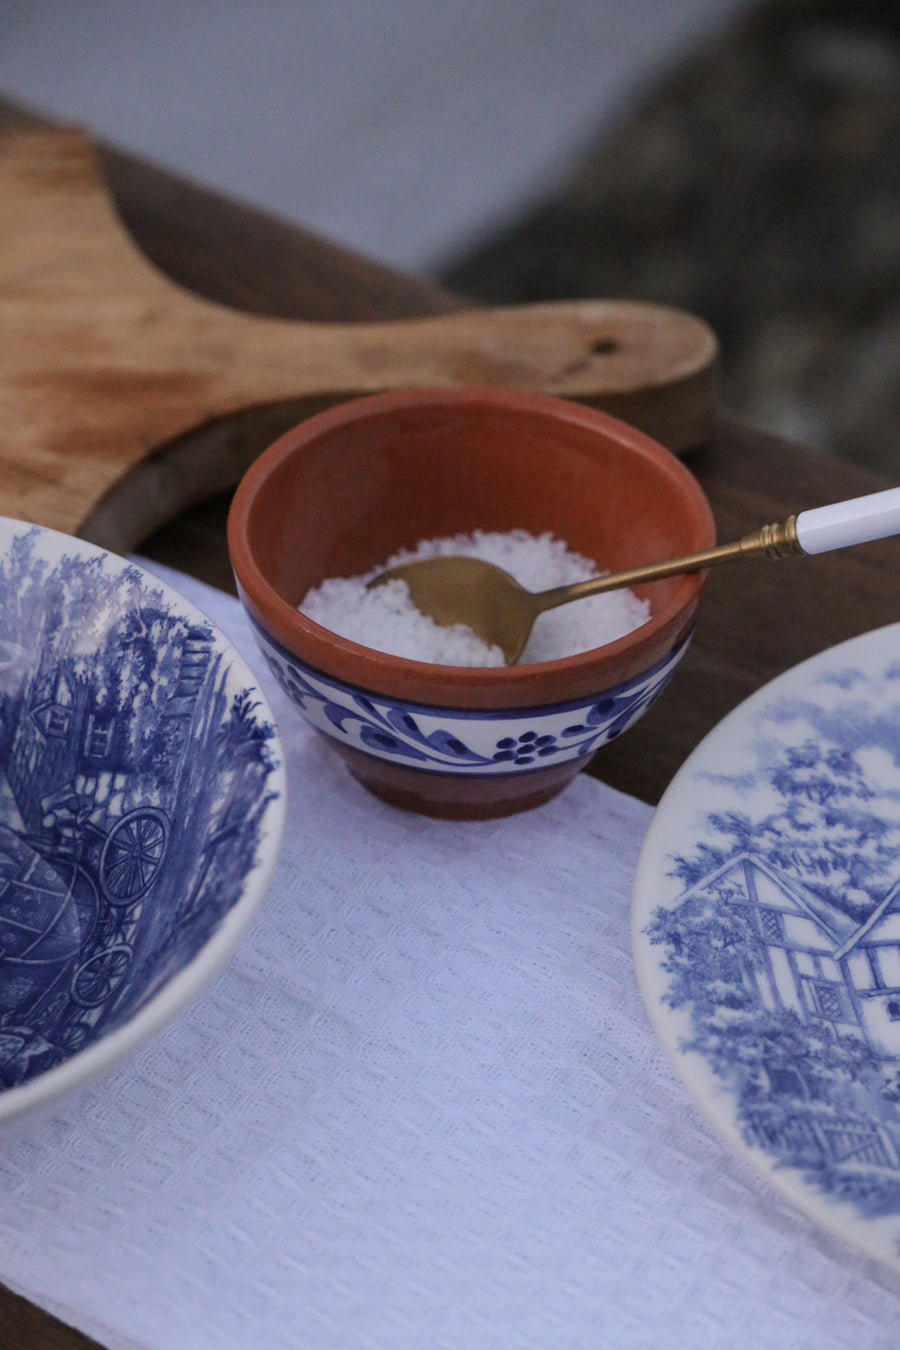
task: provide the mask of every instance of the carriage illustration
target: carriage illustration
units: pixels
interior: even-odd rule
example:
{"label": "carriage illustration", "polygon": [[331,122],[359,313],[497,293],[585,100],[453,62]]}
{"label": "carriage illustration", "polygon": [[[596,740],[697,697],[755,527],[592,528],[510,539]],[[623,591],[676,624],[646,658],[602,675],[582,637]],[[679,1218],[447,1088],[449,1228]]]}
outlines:
{"label": "carriage illustration", "polygon": [[208,706],[214,666],[208,632],[189,629],[178,642],[176,670],[162,709],[136,697],[110,710],[101,699],[106,672],[96,666],[83,670],[73,658],[58,659],[46,676],[40,666],[22,691],[6,774],[9,795],[15,802],[20,828],[4,828],[0,848],[0,961],[17,993],[14,1007],[0,1009],[0,1024],[7,1035],[12,1023],[38,1033],[45,1043],[72,1050],[85,1040],[114,1003],[138,952],[147,923],[141,924],[144,901],[160,876],[173,841],[173,820],[185,816],[185,777],[190,781],[204,738],[195,734]]}
{"label": "carriage illustration", "polygon": [[[71,975],[70,996],[78,1006],[87,1009],[103,1005],[125,977],[134,953],[131,939],[138,920],[140,902],[155,881],[163,863],[171,829],[169,815],[159,807],[144,804],[125,811],[109,824],[96,824],[89,799],[68,790],[48,801],[42,837],[26,841],[34,845],[60,878],[77,910],[81,936],[80,963]],[[47,848],[48,832],[52,842]]]}
{"label": "carriage illustration", "polygon": [[144,899],[161,872],[172,830],[168,812],[155,805],[137,805],[114,816],[97,810],[83,793],[55,793],[37,834],[17,834],[5,827],[0,838],[0,961],[10,989],[15,991],[15,1005],[2,1010],[3,1036],[24,1041],[17,1049],[20,1060],[29,1038],[46,1053],[54,1046],[70,1051],[81,1046],[124,981],[136,955]]}

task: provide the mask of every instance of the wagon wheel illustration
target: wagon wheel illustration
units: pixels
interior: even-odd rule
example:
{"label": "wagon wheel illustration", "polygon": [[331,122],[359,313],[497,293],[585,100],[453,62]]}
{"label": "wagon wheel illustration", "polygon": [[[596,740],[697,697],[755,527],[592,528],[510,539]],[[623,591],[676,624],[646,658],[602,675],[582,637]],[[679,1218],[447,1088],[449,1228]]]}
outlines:
{"label": "wagon wheel illustration", "polygon": [[75,971],[72,980],[71,995],[74,1002],[82,1008],[92,1008],[100,1006],[118,989],[125,977],[132,958],[132,948],[123,943],[108,948],[92,956]]}
{"label": "wagon wheel illustration", "polygon": [[103,891],[111,904],[130,905],[150,887],[160,868],[166,850],[169,828],[168,818],[164,812],[154,807],[142,807],[127,813],[113,826],[104,843],[99,862],[99,876]]}
{"label": "wagon wheel illustration", "polygon": [[[130,933],[134,927],[133,923],[129,923],[129,911],[126,906],[105,904],[94,935],[93,951],[102,950],[129,940]],[[89,952],[83,946],[82,950],[86,958]]]}

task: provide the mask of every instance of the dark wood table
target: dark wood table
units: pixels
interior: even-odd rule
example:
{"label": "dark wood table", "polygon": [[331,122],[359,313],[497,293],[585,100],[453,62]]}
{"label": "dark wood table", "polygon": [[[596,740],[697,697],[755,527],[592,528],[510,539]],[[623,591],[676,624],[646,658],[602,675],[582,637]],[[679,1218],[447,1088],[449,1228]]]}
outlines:
{"label": "dark wood table", "polygon": [[[807,657],[835,643],[900,618],[899,542],[888,540],[821,557],[774,563],[752,562],[712,573],[693,644],[663,698],[626,737],[601,751],[587,771],[619,789],[655,803],[681,763],[705,734],[729,711],[763,683]],[[428,282],[402,275],[120,153],[103,148],[103,162],[122,217],[140,246],[171,278],[216,301],[268,315],[309,320],[368,320],[409,317],[458,308],[466,302]],[[890,486],[874,474],[743,424],[723,410],[711,441],[683,456],[709,495],[723,541],[799,510]],[[145,554],[223,588],[233,589],[225,542],[226,498],[216,497],[192,510],[140,545]],[[97,1344],[0,1286],[0,1347],[4,1350],[84,1350]],[[0,128],[23,114],[0,101]]]}

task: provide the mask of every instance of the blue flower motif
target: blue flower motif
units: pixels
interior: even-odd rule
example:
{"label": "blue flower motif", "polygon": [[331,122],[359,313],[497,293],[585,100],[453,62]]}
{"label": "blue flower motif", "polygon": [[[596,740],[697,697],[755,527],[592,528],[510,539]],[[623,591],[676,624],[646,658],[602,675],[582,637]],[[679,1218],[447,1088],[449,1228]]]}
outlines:
{"label": "blue flower motif", "polygon": [[509,763],[518,766],[532,764],[536,758],[546,758],[559,752],[561,748],[557,743],[557,736],[550,734],[540,734],[532,728],[515,738],[507,736],[497,741],[495,752],[492,757],[495,763]]}

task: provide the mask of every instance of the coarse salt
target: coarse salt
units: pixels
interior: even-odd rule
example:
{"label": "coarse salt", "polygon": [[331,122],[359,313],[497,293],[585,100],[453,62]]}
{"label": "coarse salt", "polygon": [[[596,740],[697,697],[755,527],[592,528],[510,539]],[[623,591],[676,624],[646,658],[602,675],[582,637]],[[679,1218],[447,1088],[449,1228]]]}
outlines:
{"label": "coarse salt", "polygon": [[[310,619],[340,636],[381,652],[424,662],[462,666],[493,667],[505,664],[500,648],[487,646],[466,625],[440,626],[413,606],[406,583],[395,579],[369,591],[367,583],[386,569],[426,557],[455,555],[474,556],[502,567],[527,589],[538,591],[599,575],[596,563],[576,553],[550,533],[534,536],[521,529],[508,532],[485,532],[421,541],[414,551],[400,551],[369,572],[354,578],[330,578],[306,594],[298,609]],[[608,643],[634,630],[650,618],[650,605],[625,589],[576,600],[539,616],[517,665],[525,665],[578,654]]]}

